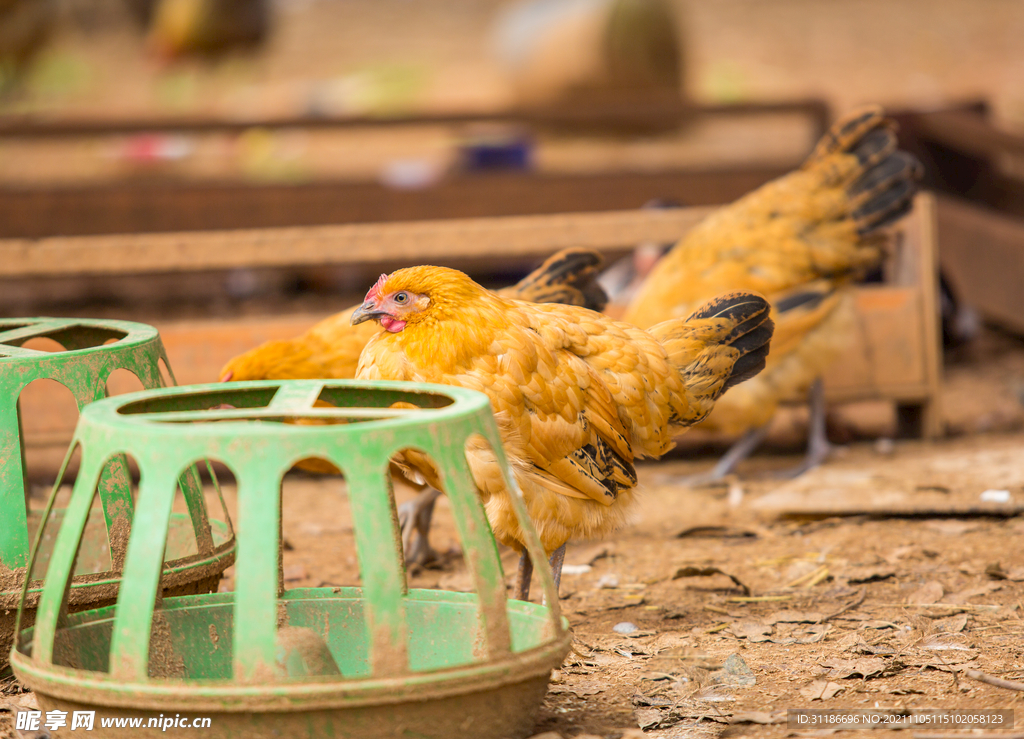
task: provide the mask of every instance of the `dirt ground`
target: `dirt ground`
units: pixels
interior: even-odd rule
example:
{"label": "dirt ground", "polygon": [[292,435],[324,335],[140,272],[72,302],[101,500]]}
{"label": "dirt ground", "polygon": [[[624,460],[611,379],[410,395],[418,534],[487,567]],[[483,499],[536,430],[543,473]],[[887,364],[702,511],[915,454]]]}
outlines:
{"label": "dirt ground", "polygon": [[[1023,694],[971,680],[964,671],[972,668],[1008,680],[1024,679],[1024,411],[1024,341],[989,330],[965,355],[947,364],[943,404],[950,435],[938,442],[891,441],[885,437],[889,417],[884,408],[838,409],[833,425],[853,438],[879,434],[882,438],[841,445],[827,465],[791,482],[776,480],[769,473],[798,461],[799,416],[782,423],[769,448],[742,467],[741,476],[717,487],[690,488],[676,478],[708,468],[717,447],[699,441],[638,469],[645,493],[636,522],[606,541],[575,543],[568,548],[560,604],[573,632],[573,651],[553,677],[536,731],[571,736],[668,736],[775,737],[823,733],[789,729],[786,708],[1016,709]],[[294,472],[284,485],[284,573],[288,587],[358,584],[353,535],[343,480]],[[468,590],[469,582],[450,511],[442,497],[430,541],[442,556],[435,566],[410,573],[411,587]],[[505,551],[506,572],[515,572],[515,554]],[[399,503],[412,497],[412,489],[398,485]],[[226,485],[228,509],[234,510],[234,488]],[[30,704],[31,695],[8,699]]]}

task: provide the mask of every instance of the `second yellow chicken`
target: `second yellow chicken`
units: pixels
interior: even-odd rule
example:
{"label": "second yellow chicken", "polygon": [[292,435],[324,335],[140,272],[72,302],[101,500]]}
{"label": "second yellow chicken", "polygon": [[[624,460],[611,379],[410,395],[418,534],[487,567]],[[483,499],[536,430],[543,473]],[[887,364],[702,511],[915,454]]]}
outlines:
{"label": "second yellow chicken", "polygon": [[693,229],[654,268],[623,315],[623,320],[645,328],[669,316],[683,316],[709,297],[728,289],[756,290],[770,298],[776,331],[765,371],[718,402],[700,428],[744,435],[706,478],[717,479],[727,474],[762,441],[779,403],[811,391],[812,423],[807,457],[794,475],[822,461],[829,450],[824,427],[824,402],[820,376],[849,343],[854,327],[852,286],[856,278],[880,262],[887,237],[885,228],[909,212],[922,170],[918,160],[898,148],[894,124],[876,107],[867,107],[836,122],[801,167],[718,210]]}

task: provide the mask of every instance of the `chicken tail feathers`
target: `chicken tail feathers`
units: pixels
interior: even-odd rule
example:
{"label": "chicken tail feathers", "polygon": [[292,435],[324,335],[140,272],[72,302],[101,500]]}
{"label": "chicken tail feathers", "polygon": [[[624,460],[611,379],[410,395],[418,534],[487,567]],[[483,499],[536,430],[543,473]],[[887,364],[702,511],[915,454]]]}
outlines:
{"label": "chicken tail feathers", "polygon": [[904,151],[896,151],[867,171],[847,190],[856,205],[852,213],[860,236],[866,236],[897,221],[910,211],[923,171],[921,163],[912,155]]}
{"label": "chicken tail feathers", "polygon": [[923,172],[922,164],[912,155],[898,149],[895,121],[885,117],[880,106],[869,106],[857,110],[836,122],[822,138],[801,169],[819,169],[825,173],[825,178],[845,187],[850,203],[849,212],[855,223],[859,235],[863,237],[895,222],[909,211]]}
{"label": "chicken tail feathers", "polygon": [[733,292],[715,298],[703,305],[685,320],[669,320],[648,330],[665,348],[670,360],[684,376],[688,391],[697,402],[691,407],[698,417],[672,420],[682,423],[694,423],[710,412],[713,402],[727,389],[754,376],[764,368],[774,328],[773,322],[769,316],[771,308],[767,300],[761,296],[751,292]]}
{"label": "chicken tail feathers", "polygon": [[566,248],[552,255],[537,268],[515,285],[502,292],[505,296],[536,303],[558,303],[583,307],[602,312],[608,301],[608,296],[596,280],[604,260],[598,252],[583,248]]}
{"label": "chicken tail feathers", "polygon": [[[829,161],[837,154],[853,153],[872,132],[879,132],[872,141],[875,146],[881,145],[880,150],[890,147],[895,151],[895,122],[885,117],[882,107],[875,105],[870,105],[857,109],[835,122],[822,137],[804,163],[802,169],[811,169]],[[865,148],[858,158],[869,155],[869,150]],[[862,164],[868,164],[863,159]]]}
{"label": "chicken tail feathers", "polygon": [[708,349],[727,347],[735,351],[737,355],[719,393],[754,376],[764,368],[774,328],[773,321],[769,318],[770,306],[766,299],[754,293],[736,292],[717,297],[704,304],[687,319],[687,323],[703,324],[716,329],[717,344],[709,344]]}

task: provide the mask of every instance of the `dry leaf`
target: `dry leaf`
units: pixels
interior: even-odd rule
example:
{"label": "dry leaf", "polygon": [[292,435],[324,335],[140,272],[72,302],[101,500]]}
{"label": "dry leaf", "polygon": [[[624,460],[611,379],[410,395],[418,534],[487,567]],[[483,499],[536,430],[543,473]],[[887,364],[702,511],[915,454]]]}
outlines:
{"label": "dry leaf", "polygon": [[964,613],[959,615],[944,619],[934,622],[933,627],[938,633],[959,633],[965,628],[968,620],[968,614]]}
{"label": "dry leaf", "polygon": [[1024,581],[1024,568],[1014,568],[1008,572],[1003,569],[999,562],[987,565],[985,569],[985,574],[996,580],[1009,580],[1015,582],[1019,582]]}
{"label": "dry leaf", "polygon": [[977,669],[978,665],[973,659],[963,661],[964,655],[956,655],[957,660],[952,659],[944,661],[935,659],[934,657],[921,657],[905,655],[899,659],[905,665],[910,666],[949,672],[949,671],[960,672],[969,669]]}
{"label": "dry leaf", "polygon": [[826,677],[833,678],[845,678],[857,676],[868,678],[881,674],[884,670],[886,665],[882,659],[875,657],[867,657],[854,660],[832,660],[822,665],[830,670]]}
{"label": "dry leaf", "polygon": [[833,697],[845,688],[841,685],[834,682],[818,679],[803,688],[799,691],[801,695],[810,700],[827,700]]}
{"label": "dry leaf", "polygon": [[[639,727],[643,730],[653,729],[662,725],[663,717],[663,712],[657,708],[643,707],[634,708],[634,717],[637,722]],[[667,727],[673,724],[668,722]]]}
{"label": "dry leaf", "polygon": [[870,645],[863,643],[858,643],[851,651],[858,653],[870,655],[894,655],[898,652],[895,648],[882,644],[876,644]]}
{"label": "dry leaf", "polygon": [[724,575],[733,581],[742,591],[746,595],[750,594],[750,589],[736,577],[713,566],[695,566],[691,565],[678,568],[671,578],[673,580],[688,577],[706,577],[718,574]]}
{"label": "dry leaf", "polygon": [[895,569],[887,565],[852,567],[844,571],[842,574],[850,584],[862,584],[883,581],[894,577],[898,574]]}
{"label": "dry leaf", "polygon": [[774,613],[764,619],[765,623],[771,624],[782,623],[818,623],[824,616],[818,612],[801,612],[790,610],[782,610]]}
{"label": "dry leaf", "polygon": [[744,638],[753,643],[769,641],[772,630],[771,626],[766,624],[749,621],[741,621],[730,625],[728,631],[738,638]]}
{"label": "dry leaf", "polygon": [[982,526],[978,523],[952,519],[940,519],[924,522],[924,526],[940,534],[951,536],[959,536],[965,533],[977,530]]}
{"label": "dry leaf", "polygon": [[784,644],[809,644],[821,642],[824,637],[832,628],[830,624],[797,625],[791,624],[781,624],[776,627],[776,634],[770,639],[773,643]]}
{"label": "dry leaf", "polygon": [[924,638],[919,644],[920,648],[936,651],[971,651],[971,647],[962,641],[964,637],[947,635],[936,634]]}
{"label": "dry leaf", "polygon": [[737,699],[722,686],[708,686],[698,690],[692,694],[691,698],[700,701],[717,702],[733,701]]}
{"label": "dry leaf", "polygon": [[550,692],[554,694],[572,694],[580,698],[584,698],[590,696],[598,694],[605,691],[608,685],[607,681],[601,680],[582,680],[569,683],[554,685],[550,686]]}
{"label": "dry leaf", "polygon": [[865,628],[880,630],[881,629],[899,629],[898,625],[892,622],[881,620],[871,620],[863,622],[862,627]]}
{"label": "dry leaf", "polygon": [[988,582],[980,586],[969,589],[953,594],[946,598],[946,602],[953,604],[965,604],[975,598],[983,597],[989,594],[1003,589],[1003,584],[998,582]]}
{"label": "dry leaf", "polygon": [[752,531],[724,526],[707,525],[705,526],[696,526],[685,529],[676,534],[676,538],[741,538],[750,539],[757,538],[757,534]]}
{"label": "dry leaf", "polygon": [[907,598],[907,603],[911,605],[930,605],[939,602],[942,598],[945,592],[943,587],[938,581],[930,581],[925,584],[910,594]]}

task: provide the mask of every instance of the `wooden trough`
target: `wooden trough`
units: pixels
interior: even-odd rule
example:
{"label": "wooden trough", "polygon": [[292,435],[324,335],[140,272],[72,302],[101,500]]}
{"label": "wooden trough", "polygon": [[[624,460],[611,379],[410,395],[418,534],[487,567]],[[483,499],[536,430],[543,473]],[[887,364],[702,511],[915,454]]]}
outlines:
{"label": "wooden trough", "polygon": [[[88,274],[179,273],[184,280],[189,272],[222,268],[347,265],[355,269],[380,262],[383,254],[396,266],[417,263],[449,264],[452,260],[523,257],[540,259],[565,246],[587,246],[616,257],[640,242],[673,242],[711,211],[708,207],[664,210],[644,210],[227,231],[0,240],[0,279]],[[825,380],[831,402],[887,400],[896,404],[902,434],[934,438],[942,432],[937,403],[941,369],[935,273],[935,201],[931,195],[920,195],[913,212],[896,230],[896,247],[886,267],[886,282],[858,287],[859,330],[846,355],[835,364]],[[295,336],[324,316],[307,315],[277,316],[238,319],[156,323],[180,384],[214,381],[226,360],[262,342]],[[47,460],[60,460],[76,419],[73,410],[38,392],[31,413],[24,415],[26,450],[31,467],[49,467]]]}

